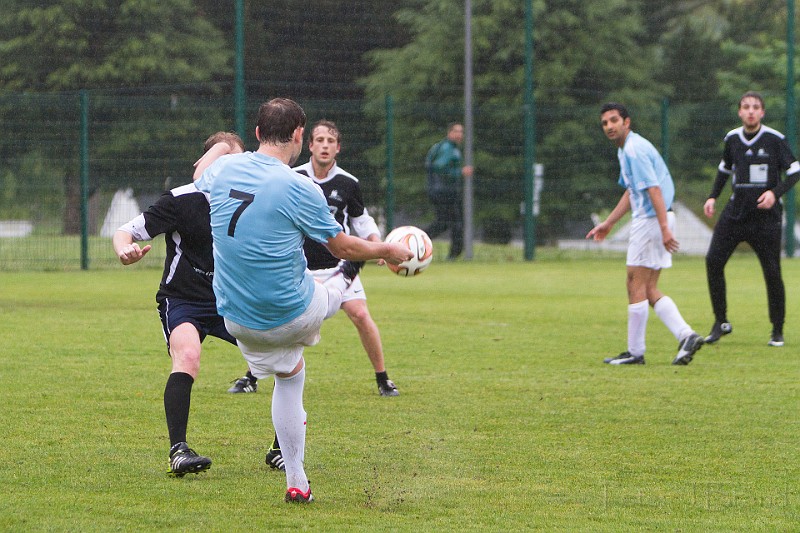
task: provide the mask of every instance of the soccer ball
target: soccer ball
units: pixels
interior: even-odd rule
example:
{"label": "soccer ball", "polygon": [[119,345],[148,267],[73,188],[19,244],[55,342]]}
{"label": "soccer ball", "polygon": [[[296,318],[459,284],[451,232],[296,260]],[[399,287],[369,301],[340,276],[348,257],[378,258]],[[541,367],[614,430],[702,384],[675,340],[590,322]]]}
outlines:
{"label": "soccer ball", "polygon": [[413,226],[401,226],[390,232],[386,237],[385,242],[397,242],[405,244],[414,253],[414,257],[398,265],[387,264],[390,270],[401,276],[414,276],[425,270],[431,264],[433,257],[433,248],[431,240],[423,230]]}

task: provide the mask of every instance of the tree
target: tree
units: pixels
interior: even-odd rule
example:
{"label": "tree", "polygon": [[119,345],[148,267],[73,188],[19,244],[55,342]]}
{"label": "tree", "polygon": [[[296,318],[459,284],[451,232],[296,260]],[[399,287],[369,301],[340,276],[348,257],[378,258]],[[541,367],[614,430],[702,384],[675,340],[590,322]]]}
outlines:
{"label": "tree", "polygon": [[[785,99],[787,52],[786,45],[787,5],[786,0],[742,0],[736,4],[729,14],[733,31],[723,39],[720,45],[720,52],[727,62],[716,73],[720,94],[726,101],[736,103],[741,95],[748,90],[763,91],[768,108],[785,111]],[[758,17],[752,17],[753,12],[762,14]]]}
{"label": "tree", "polygon": [[363,111],[364,89],[356,81],[370,72],[370,63],[364,58],[366,52],[378,48],[400,46],[409,40],[406,32],[392,17],[397,1],[383,0],[278,0],[270,2],[249,2],[246,7],[246,43],[245,66],[248,94],[259,98],[248,107],[255,109],[258,103],[268,96],[291,96],[302,103],[311,122],[324,118],[336,121],[343,134],[343,150],[339,159],[344,167],[360,178],[365,201],[371,205],[382,205],[384,197],[380,175],[383,164],[374,165],[363,155],[366,147],[374,145],[373,128]]}
{"label": "tree", "polygon": [[[538,0],[534,2],[535,21],[535,63],[538,136],[537,161],[546,164],[547,182],[551,184],[539,223],[544,232],[565,225],[576,205],[582,206],[584,218],[618,192],[609,183],[595,178],[601,171],[610,176],[616,163],[613,152],[599,133],[598,111],[601,101],[618,98],[633,107],[658,99],[664,88],[652,80],[656,65],[654,48],[644,30],[638,2],[619,0]],[[385,97],[391,94],[397,111],[395,156],[404,164],[395,169],[399,202],[408,205],[424,205],[422,161],[428,146],[443,136],[446,122],[463,117],[463,2],[454,0],[408,1],[396,16],[412,35],[411,43],[399,48],[370,53],[374,70],[364,81],[367,91],[367,105],[381,132]],[[473,23],[476,118],[475,137],[479,220],[488,205],[495,217],[499,209],[506,218],[517,217],[522,189],[522,157],[524,5],[514,0],[478,0],[473,3]],[[382,148],[371,152],[375,159],[383,157]],[[550,113],[559,105],[560,114]]]}
{"label": "tree", "polygon": [[[71,105],[63,109],[11,105],[0,110],[5,120],[24,125],[16,136],[38,138],[25,130],[45,129],[58,141],[48,145],[47,152],[49,175],[41,178],[42,187],[59,190],[62,184],[69,206],[78,206],[78,98],[63,94],[83,89],[112,91],[121,88],[161,86],[166,88],[151,109],[139,110],[135,118],[120,111],[122,106],[92,106],[92,119],[101,129],[92,132],[93,177],[114,180],[136,178],[163,181],[170,171],[161,167],[167,138],[173,141],[182,134],[194,136],[195,143],[200,137],[197,117],[193,117],[194,125],[179,133],[162,119],[187,84],[209,81],[230,74],[231,47],[226,45],[220,32],[197,12],[190,0],[65,0],[48,6],[34,0],[10,0],[14,3],[0,17],[0,94],[25,91],[39,93],[59,91]],[[3,142],[0,150],[9,168],[22,168],[29,152],[11,139]],[[75,209],[66,209],[65,230],[71,234],[79,229]],[[136,164],[126,157],[136,150]]]}
{"label": "tree", "polygon": [[135,0],[67,0],[47,6],[36,0],[14,0],[15,7],[0,17],[0,91],[60,91],[87,88],[93,89],[207,81],[218,75],[230,73],[230,49],[211,23],[198,15],[190,0],[139,1]]}
{"label": "tree", "polygon": [[676,139],[690,139],[691,143],[675,143],[670,164],[673,175],[688,182],[698,182],[707,193],[707,182],[714,177],[722,139],[727,131],[737,124],[735,109],[740,95],[750,89],[762,90],[774,117],[782,117],[785,100],[784,96],[786,65],[786,0],[660,0],[648,12],[647,24],[653,34],[657,35],[662,66],[657,79],[670,87],[670,125]]}

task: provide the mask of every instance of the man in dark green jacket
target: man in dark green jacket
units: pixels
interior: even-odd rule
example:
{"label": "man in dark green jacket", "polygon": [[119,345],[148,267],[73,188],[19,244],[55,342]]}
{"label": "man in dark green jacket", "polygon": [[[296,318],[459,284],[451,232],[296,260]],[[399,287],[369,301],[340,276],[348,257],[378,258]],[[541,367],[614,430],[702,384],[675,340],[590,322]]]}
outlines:
{"label": "man in dark green jacket", "polygon": [[451,232],[451,248],[447,258],[451,260],[459,256],[463,248],[463,177],[471,176],[473,170],[471,166],[462,166],[462,156],[459,146],[463,140],[464,134],[463,124],[458,123],[451,123],[448,127],[447,137],[432,146],[426,157],[425,163],[427,174],[427,189],[429,198],[435,209],[435,220],[425,231],[432,239],[450,228]]}

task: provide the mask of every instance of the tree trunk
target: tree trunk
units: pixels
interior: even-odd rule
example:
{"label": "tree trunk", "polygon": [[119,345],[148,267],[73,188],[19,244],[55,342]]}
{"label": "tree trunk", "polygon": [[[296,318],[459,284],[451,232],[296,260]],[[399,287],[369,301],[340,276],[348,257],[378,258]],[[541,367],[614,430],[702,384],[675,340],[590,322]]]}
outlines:
{"label": "tree trunk", "polygon": [[64,187],[66,199],[66,203],[63,215],[63,231],[65,235],[77,235],[81,234],[81,201],[80,184],[79,180],[71,176],[66,176],[64,180]]}
{"label": "tree trunk", "polygon": [[[81,199],[80,180],[67,176],[64,181],[65,188],[66,202],[63,215],[63,233],[66,235],[79,235],[82,233],[81,222]],[[94,191],[90,191],[88,201],[88,220],[87,222],[89,235],[96,235],[98,231],[98,222],[100,197],[99,191],[96,187]]]}

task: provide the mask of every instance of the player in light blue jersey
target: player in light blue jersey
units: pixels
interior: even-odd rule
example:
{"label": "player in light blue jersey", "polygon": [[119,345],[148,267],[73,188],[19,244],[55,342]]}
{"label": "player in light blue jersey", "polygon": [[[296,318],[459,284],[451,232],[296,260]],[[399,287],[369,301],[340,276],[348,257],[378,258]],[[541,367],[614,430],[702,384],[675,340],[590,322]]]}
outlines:
{"label": "player in light blue jersey", "polygon": [[[413,253],[404,245],[369,241],[347,235],[334,218],[320,189],[290,168],[301,152],[306,115],[296,102],[282,97],[260,105],[255,132],[260,145],[256,152],[229,155],[230,150],[226,143],[215,145],[196,164],[196,188],[209,194],[215,268],[213,286],[219,312],[224,319],[227,330],[235,337],[252,373],[259,379],[275,375],[271,418],[281,445],[287,482],[286,501],[307,503],[313,500],[303,464],[306,428],[306,414],[303,407],[305,372],[303,348],[319,342],[322,321],[336,313],[341,305],[342,293],[349,287],[364,260],[383,259],[395,265],[410,259]],[[316,282],[308,270],[302,244],[307,237],[325,244],[334,256],[345,260],[338,274],[324,286]]]}
{"label": "player in light blue jersey", "polygon": [[601,125],[606,136],[617,145],[620,168],[619,184],[626,189],[618,203],[606,219],[591,230],[586,237],[602,241],[628,210],[632,213],[631,230],[627,255],[628,327],[628,350],[615,357],[606,358],[604,362],[612,365],[629,364],[644,364],[646,329],[650,305],[657,315],[679,341],[678,353],[672,363],[678,365],[688,365],[705,341],[684,320],[673,300],[659,290],[657,284],[662,269],[672,267],[671,254],[678,251],[679,245],[673,234],[675,218],[671,208],[674,195],[674,183],[663,159],[651,143],[631,130],[631,121],[627,109],[619,103],[608,103],[601,107]]}
{"label": "player in light blue jersey", "polygon": [[630,131],[622,146],[618,150],[618,157],[620,165],[620,175],[618,183],[630,192],[631,213],[633,218],[648,217],[657,217],[657,213],[649,192],[650,188],[659,187],[664,205],[668,213],[671,208],[674,197],[674,185],[670,174],[663,159],[654,146],[646,139],[637,133]]}

